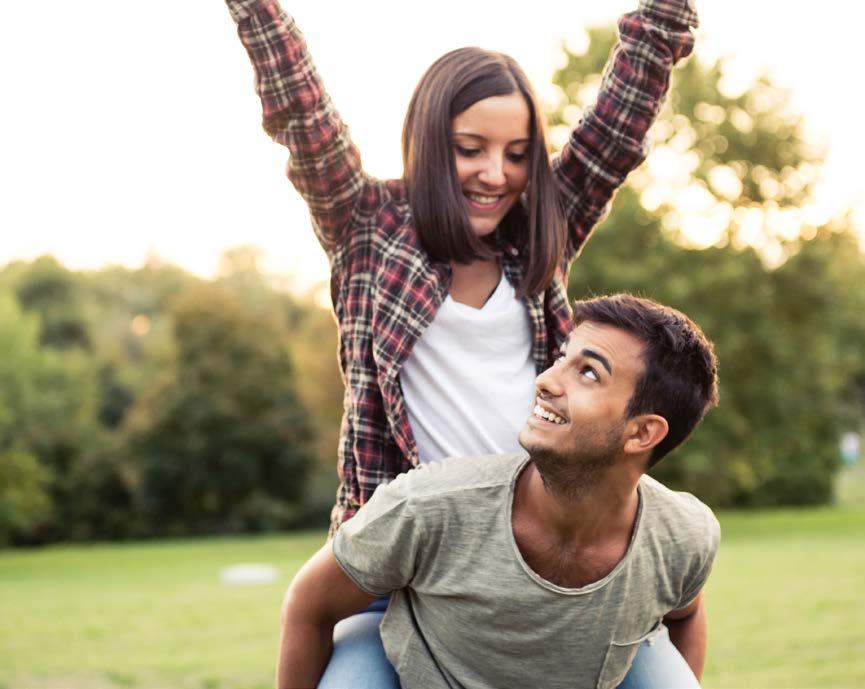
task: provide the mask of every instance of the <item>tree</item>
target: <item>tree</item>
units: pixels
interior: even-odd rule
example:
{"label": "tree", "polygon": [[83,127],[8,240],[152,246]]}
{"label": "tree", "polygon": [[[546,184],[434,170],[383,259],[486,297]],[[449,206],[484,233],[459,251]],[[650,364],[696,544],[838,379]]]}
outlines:
{"label": "tree", "polygon": [[[334,361],[336,341],[331,318],[319,308],[293,298],[260,270],[258,252],[242,247],[223,256],[219,278],[210,284],[152,258],[139,270],[111,267],[90,273],[70,272],[48,256],[31,263],[15,262],[0,270],[0,292],[9,300],[0,329],[0,427],[0,529],[0,541],[31,542],[66,539],[119,538],[153,533],[275,528],[320,518],[332,503],[337,422],[326,422],[341,410],[341,387]],[[73,314],[76,328],[45,330],[42,319],[61,319],[64,313]],[[196,486],[184,481],[206,473],[201,500],[212,506],[197,515]],[[319,461],[309,491],[311,459],[326,446],[327,465]],[[291,361],[296,355],[302,359],[304,377],[295,376]],[[169,524],[160,522],[162,510],[174,510]],[[86,337],[59,337],[73,332],[86,333]]]}
{"label": "tree", "polygon": [[[715,343],[721,366],[721,404],[677,455],[662,462],[654,473],[667,483],[692,491],[716,505],[806,504],[830,501],[840,432],[850,426],[855,410],[849,381],[863,378],[862,350],[865,340],[860,314],[865,303],[865,262],[848,232],[808,227],[799,208],[808,200],[820,154],[802,138],[801,119],[791,112],[785,94],[763,76],[741,94],[731,94],[723,88],[724,63],[704,64],[693,58],[676,71],[673,89],[653,133],[657,144],[646,166],[634,173],[617,196],[610,217],[601,225],[572,270],[569,289],[573,297],[619,291],[634,291],[680,309],[696,320]],[[591,30],[589,50],[583,55],[569,54],[566,66],[554,76],[563,98],[550,120],[554,126],[571,125],[589,100],[612,41],[612,30]]]}
{"label": "tree", "polygon": [[60,349],[76,347],[89,350],[91,344],[88,329],[82,312],[80,294],[80,285],[75,275],[60,265],[53,257],[44,256],[31,263],[19,278],[17,289],[18,300],[24,310],[38,313],[41,321],[41,329],[40,340],[42,344]]}
{"label": "tree", "polygon": [[221,257],[218,283],[240,300],[245,309],[262,317],[275,319],[284,326],[285,337],[291,358],[300,374],[295,380],[298,397],[305,409],[311,433],[313,463],[303,501],[303,523],[327,525],[337,485],[336,460],[339,432],[343,410],[343,384],[337,364],[337,331],[332,313],[318,304],[315,294],[298,295],[290,293],[286,286],[262,271],[262,253],[253,247],[240,247],[228,251]]}
{"label": "tree", "polygon": [[170,373],[136,405],[129,418],[127,436],[137,469],[141,509],[154,530],[165,532],[203,532],[274,528],[289,524],[303,491],[310,458],[310,433],[295,391],[294,374],[279,322],[245,312],[239,300],[219,285],[202,284],[183,295],[172,311],[176,356]]}
{"label": "tree", "polygon": [[315,461],[306,497],[309,522],[318,521],[327,526],[337,487],[337,454],[343,411],[344,387],[337,360],[338,333],[332,312],[317,305],[310,294],[302,311],[292,308],[290,317],[291,327],[288,344],[298,371],[302,372],[297,381],[298,394],[306,409],[310,410],[309,421],[312,430]]}
{"label": "tree", "polygon": [[0,534],[3,540],[39,541],[65,534],[67,510],[73,496],[80,500],[69,480],[71,469],[81,456],[95,427],[95,388],[86,355],[79,351],[62,351],[39,347],[40,322],[37,316],[23,313],[13,297],[7,292],[0,292],[0,465]]}
{"label": "tree", "polygon": [[34,398],[33,373],[41,364],[38,348],[38,322],[34,317],[24,317],[10,293],[0,292],[0,544],[4,544],[20,534],[27,533],[36,524],[50,516],[52,504],[48,486],[50,475],[19,436],[18,430],[32,412],[30,402]]}
{"label": "tree", "polygon": [[[642,206],[661,224],[667,234],[684,246],[714,246],[755,247],[768,265],[777,265],[797,249],[800,237],[814,237],[818,228],[807,224],[803,207],[809,202],[822,158],[822,150],[804,138],[803,118],[790,107],[789,93],[773,84],[766,75],[759,76],[745,91],[733,92],[728,84],[726,63],[719,60],[707,65],[694,56],[676,68],[668,97],[650,134],[652,149],[646,165],[630,177],[628,188],[638,194]],[[613,27],[590,29],[588,49],[581,56],[566,51],[567,64],[555,73],[553,81],[560,89],[561,99],[550,116],[554,136],[560,143],[594,97],[600,82],[601,71],[616,38]]]}

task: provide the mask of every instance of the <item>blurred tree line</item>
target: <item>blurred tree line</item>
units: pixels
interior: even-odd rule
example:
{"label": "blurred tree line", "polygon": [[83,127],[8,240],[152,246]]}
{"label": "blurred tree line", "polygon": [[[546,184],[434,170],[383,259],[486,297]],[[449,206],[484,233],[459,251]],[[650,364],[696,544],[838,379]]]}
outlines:
{"label": "blurred tree line", "polygon": [[[331,314],[308,295],[295,295],[261,271],[257,251],[243,247],[226,253],[216,279],[205,281],[155,260],[138,270],[110,268],[92,272],[70,272],[49,256],[0,269],[0,544],[267,530],[326,522],[335,487],[335,460],[343,391],[336,363],[336,333]],[[571,274],[572,297],[627,290],[673,305],[691,315],[715,342],[721,365],[721,403],[684,448],[658,466],[657,476],[672,486],[692,491],[716,507],[830,502],[841,431],[861,429],[865,402],[865,258],[843,220],[822,227],[806,213],[822,154],[808,143],[784,93],[763,76],[739,93],[728,87],[724,62],[705,64],[693,58],[677,71],[671,95],[653,132],[654,149],[646,165],[632,175]],[[566,63],[553,77],[561,98],[550,113],[553,139],[560,144],[593,96],[614,38],[612,29],[595,29],[583,54],[566,53]]]}
{"label": "blurred tree line", "polygon": [[341,384],[336,366],[336,337],[329,312],[274,286],[259,269],[257,251],[245,247],[225,254],[218,279],[204,282],[177,268],[152,261],[140,270],[109,268],[93,272],[70,272],[50,257],[10,264],[0,272],[0,544],[269,530],[326,522],[335,483],[333,461],[341,404]]}

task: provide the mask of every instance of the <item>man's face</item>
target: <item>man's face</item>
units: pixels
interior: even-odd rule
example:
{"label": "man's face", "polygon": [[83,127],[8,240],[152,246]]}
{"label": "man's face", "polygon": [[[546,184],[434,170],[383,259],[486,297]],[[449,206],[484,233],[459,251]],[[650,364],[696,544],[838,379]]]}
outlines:
{"label": "man's face", "polygon": [[622,452],[627,407],[644,368],[642,342],[629,333],[613,326],[584,322],[572,332],[562,354],[555,364],[537,377],[535,407],[519,436],[521,445],[529,452],[542,474],[551,480],[577,478],[586,472],[608,467]]}

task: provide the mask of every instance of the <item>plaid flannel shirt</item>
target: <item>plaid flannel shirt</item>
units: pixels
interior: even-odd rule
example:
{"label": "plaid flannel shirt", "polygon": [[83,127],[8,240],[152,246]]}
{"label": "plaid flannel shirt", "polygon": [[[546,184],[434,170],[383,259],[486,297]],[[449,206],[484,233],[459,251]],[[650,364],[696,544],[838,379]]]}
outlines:
{"label": "plaid flannel shirt", "polygon": [[[289,149],[288,177],[309,206],[316,235],[329,258],[331,270],[330,291],[340,335],[339,360],[345,385],[344,411],[338,451],[339,490],[332,516],[332,531],[357,511],[379,485],[416,466],[418,459],[398,375],[413,346],[434,317],[450,288],[450,265],[432,261],[419,244],[403,180],[380,181],[363,172],[360,156],[322,85],[299,29],[274,0],[226,0],[255,71],[257,92],[263,105],[263,125],[269,136]],[[548,367],[572,325],[566,290],[568,268],[628,173],[645,159],[646,135],[667,90],[673,65],[692,50],[694,40],[689,28],[698,26],[691,0],[641,0],[639,10],[619,19],[620,39],[605,70],[597,102],[585,114],[553,165],[569,227],[570,244],[554,282],[545,292],[524,299],[533,329],[533,356],[538,372]],[[503,269],[511,284],[519,284],[523,264],[514,250],[503,255]]]}

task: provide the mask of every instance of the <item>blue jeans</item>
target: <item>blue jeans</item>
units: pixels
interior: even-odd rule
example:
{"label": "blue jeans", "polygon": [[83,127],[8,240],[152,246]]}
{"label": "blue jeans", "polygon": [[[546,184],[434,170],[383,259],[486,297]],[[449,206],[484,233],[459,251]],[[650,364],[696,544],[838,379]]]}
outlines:
{"label": "blue jeans", "polygon": [[[379,626],[389,599],[384,598],[375,602],[362,612],[340,621],[335,627],[333,654],[317,689],[400,689],[399,678],[386,657],[379,633]],[[669,639],[668,631],[662,627],[660,631],[642,643],[629,671],[617,689],[699,689],[699,683],[684,659]]]}
{"label": "blue jeans", "polygon": [[318,685],[318,689],[400,689],[399,677],[386,656],[379,632],[379,626],[388,604],[389,598],[381,598],[359,613],[340,621],[334,628],[332,656]]}
{"label": "blue jeans", "polygon": [[670,640],[667,628],[663,625],[658,632],[642,643],[624,680],[619,684],[618,689],[699,689],[699,682],[690,667]]}

